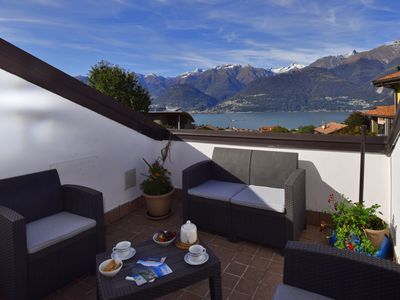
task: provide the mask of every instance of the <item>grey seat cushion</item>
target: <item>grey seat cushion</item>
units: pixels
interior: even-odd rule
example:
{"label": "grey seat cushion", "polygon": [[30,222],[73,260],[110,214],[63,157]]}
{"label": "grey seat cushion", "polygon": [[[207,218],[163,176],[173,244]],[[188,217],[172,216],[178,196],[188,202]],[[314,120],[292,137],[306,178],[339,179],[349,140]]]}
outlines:
{"label": "grey seat cushion", "polygon": [[241,191],[246,188],[245,184],[236,183],[214,180],[208,180],[202,184],[188,190],[188,194],[205,198],[213,199],[222,201],[229,202],[233,196]]}
{"label": "grey seat cushion", "polygon": [[27,243],[28,253],[32,254],[53,245],[77,235],[87,230],[96,226],[96,221],[92,219],[66,212],[61,212],[26,224]]}
{"label": "grey seat cushion", "polygon": [[325,296],[311,292],[291,286],[289,285],[281,284],[277,286],[273,300],[292,300],[294,299],[299,300],[332,300],[332,298],[329,298]]}
{"label": "grey seat cushion", "polygon": [[231,203],[244,206],[260,209],[268,210],[283,213],[285,212],[285,190],[280,188],[274,188],[262,186],[250,185],[236,195],[231,198]]}

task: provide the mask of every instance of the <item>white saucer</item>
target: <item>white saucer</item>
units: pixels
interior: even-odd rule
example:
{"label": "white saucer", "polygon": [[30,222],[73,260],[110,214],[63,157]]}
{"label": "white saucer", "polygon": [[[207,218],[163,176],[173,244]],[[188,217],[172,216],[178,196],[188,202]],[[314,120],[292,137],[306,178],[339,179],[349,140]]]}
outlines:
{"label": "white saucer", "polygon": [[202,256],[204,256],[202,260],[198,261],[193,261],[191,258],[191,257],[190,253],[187,253],[184,258],[184,261],[189,264],[192,265],[199,265],[203,264],[208,261],[209,257],[208,253],[204,253],[204,255]]}
{"label": "white saucer", "polygon": [[134,248],[130,247],[129,252],[129,254],[128,255],[123,257],[119,256],[116,252],[112,252],[111,257],[112,259],[117,258],[121,260],[127,260],[131,258],[136,254],[136,250]]}

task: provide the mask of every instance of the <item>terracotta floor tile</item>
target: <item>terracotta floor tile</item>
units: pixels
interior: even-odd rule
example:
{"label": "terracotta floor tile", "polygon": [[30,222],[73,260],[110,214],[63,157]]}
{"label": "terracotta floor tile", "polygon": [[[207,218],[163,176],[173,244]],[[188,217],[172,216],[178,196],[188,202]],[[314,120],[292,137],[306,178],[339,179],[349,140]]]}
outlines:
{"label": "terracotta floor tile", "polygon": [[211,248],[213,251],[217,256],[222,258],[223,257],[226,259],[231,260],[236,256],[236,252],[229,248],[222,246],[213,246],[215,247]]}
{"label": "terracotta floor tile", "polygon": [[213,244],[218,245],[216,246],[231,248],[231,249],[237,246],[236,245],[236,244],[231,242],[225,237],[220,236],[216,236],[213,240]]}
{"label": "terracotta floor tile", "polygon": [[208,243],[212,241],[213,239],[214,241],[215,235],[209,233],[204,231],[199,230],[198,233],[198,234],[200,241],[205,241],[203,242]]}
{"label": "terracotta floor tile", "polygon": [[264,277],[265,272],[266,274],[266,269],[255,268],[255,267],[250,266],[246,271],[243,276],[243,278],[254,281],[255,282],[260,282]]}
{"label": "terracotta floor tile", "polygon": [[266,271],[262,279],[261,280],[262,285],[275,286],[283,282],[283,276],[280,274],[267,271]]}
{"label": "terracotta floor tile", "polygon": [[199,300],[203,298],[199,296],[186,290],[184,290],[182,294],[178,299],[181,300]]}
{"label": "terracotta floor tile", "polygon": [[254,293],[258,285],[258,282],[251,280],[242,278],[236,286],[234,290],[235,291],[252,296]]}
{"label": "terracotta floor tile", "polygon": [[250,253],[241,252],[237,252],[234,257],[233,260],[233,261],[237,261],[236,262],[248,265],[251,264],[252,261],[254,256],[249,254]]}
{"label": "terracotta floor tile", "polygon": [[283,261],[278,262],[276,261],[272,261],[268,268],[268,271],[271,272],[281,274],[283,274],[283,263],[284,265]]}
{"label": "terracotta floor tile", "polygon": [[273,255],[272,260],[278,262],[283,262],[284,260],[284,256],[279,253],[275,252]]}
{"label": "terracotta floor tile", "polygon": [[222,287],[228,288],[232,290],[236,285],[240,279],[240,277],[238,276],[226,273],[223,273],[222,276]]}
{"label": "terracotta floor tile", "polygon": [[227,289],[229,288],[222,287],[222,299],[228,299],[228,298],[232,292],[232,289]]}
{"label": "terracotta floor tile", "polygon": [[266,270],[270,265],[272,261],[273,260],[262,258],[258,258],[256,257],[251,261],[250,266],[254,267],[258,269]]}
{"label": "terracotta floor tile", "polygon": [[256,252],[255,257],[260,258],[268,259],[272,259],[273,255],[274,255],[274,251],[270,248],[264,247],[259,247],[258,251]]}
{"label": "terracotta floor tile", "polygon": [[226,269],[225,272],[228,273],[239,276],[242,276],[245,271],[247,267],[246,265],[240,264],[236,262],[233,262],[229,264]]}
{"label": "terracotta floor tile", "polygon": [[184,291],[183,289],[181,290],[167,294],[167,295],[157,298],[157,300],[175,300],[179,299],[182,295]]}
{"label": "terracotta floor tile", "polygon": [[230,296],[229,295],[229,300],[244,300],[251,299],[252,297],[248,295],[239,293],[240,292],[235,291],[234,290]]}
{"label": "terracotta floor tile", "polygon": [[238,249],[240,252],[247,253],[251,255],[254,255],[257,251],[257,250],[260,246],[256,244],[247,242],[242,242],[238,247]]}
{"label": "terracotta floor tile", "polygon": [[195,294],[202,297],[206,296],[209,290],[209,280],[204,280],[202,281],[190,286],[191,287],[186,288],[186,290]]}
{"label": "terracotta floor tile", "polygon": [[[275,287],[263,285],[259,285],[254,295],[253,300],[272,300],[275,292]],[[294,298],[293,300],[295,300]]]}
{"label": "terracotta floor tile", "polygon": [[229,259],[222,258],[221,261],[221,271],[225,271],[230,263],[233,261],[231,260],[227,260]]}

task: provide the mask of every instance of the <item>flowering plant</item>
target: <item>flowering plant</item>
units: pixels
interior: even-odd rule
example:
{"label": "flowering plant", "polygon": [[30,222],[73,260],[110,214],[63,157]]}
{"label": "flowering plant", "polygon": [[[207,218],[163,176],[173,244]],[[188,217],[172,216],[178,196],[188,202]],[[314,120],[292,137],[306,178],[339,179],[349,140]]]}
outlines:
{"label": "flowering plant", "polygon": [[325,211],[329,213],[333,224],[330,226],[325,222],[321,222],[321,231],[325,231],[330,227],[332,227],[333,231],[330,237],[330,239],[336,248],[342,249],[346,249],[357,252],[362,252],[374,255],[377,251],[363,230],[367,228],[378,230],[383,229],[387,226],[377,215],[380,206],[376,203],[370,207],[366,207],[360,203],[352,203],[349,199],[342,195],[340,199],[336,199],[332,193],[329,197],[328,202],[330,205]]}
{"label": "flowering plant", "polygon": [[143,159],[148,167],[148,175],[144,175],[148,178],[142,182],[140,186],[144,193],[148,195],[161,195],[165,194],[169,192],[173,189],[170,179],[170,173],[164,166],[165,161],[169,154],[171,143],[171,139],[167,144],[161,151],[161,155],[151,164],[144,159]]}

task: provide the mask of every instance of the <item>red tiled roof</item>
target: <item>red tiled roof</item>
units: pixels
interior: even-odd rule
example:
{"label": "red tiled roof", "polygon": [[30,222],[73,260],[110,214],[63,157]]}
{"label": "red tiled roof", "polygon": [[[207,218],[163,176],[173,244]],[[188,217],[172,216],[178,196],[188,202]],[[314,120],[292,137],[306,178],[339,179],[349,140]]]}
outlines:
{"label": "red tiled roof", "polygon": [[397,81],[400,83],[400,71],[398,71],[393,73],[381,77],[374,80],[373,83],[375,85],[382,85],[388,82],[394,83],[392,82]]}
{"label": "red tiled roof", "polygon": [[391,105],[387,106],[378,106],[375,108],[371,110],[364,112],[363,111],[363,115],[377,117],[395,118],[394,117],[396,113],[394,105]]}
{"label": "red tiled roof", "polygon": [[347,125],[335,122],[330,122],[326,124],[321,126],[314,129],[317,133],[326,134],[330,134],[338,131],[342,129],[347,127]]}
{"label": "red tiled roof", "polygon": [[259,128],[259,131],[263,133],[270,132],[275,128],[279,126],[275,125],[272,125],[274,126],[263,126]]}

